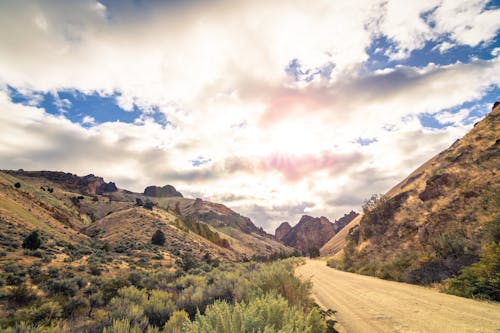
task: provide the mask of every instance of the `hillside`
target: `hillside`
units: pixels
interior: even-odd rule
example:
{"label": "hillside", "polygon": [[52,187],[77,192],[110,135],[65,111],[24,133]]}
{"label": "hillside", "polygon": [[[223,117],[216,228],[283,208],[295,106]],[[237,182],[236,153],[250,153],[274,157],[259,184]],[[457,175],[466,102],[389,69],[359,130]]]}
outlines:
{"label": "hillside", "polygon": [[[478,296],[500,299],[500,282],[498,278],[500,255],[500,204],[499,189],[500,141],[499,136],[500,106],[497,102],[494,109],[467,134],[448,148],[421,166],[381,198],[374,197],[364,206],[364,214],[357,226],[349,231],[342,261],[330,264],[346,270],[401,281],[420,284],[440,283],[451,277],[458,277],[445,282],[445,290],[467,296]],[[323,249],[326,255],[330,254],[333,246]]]}
{"label": "hillside", "polygon": [[[269,318],[265,314],[280,308],[282,326],[307,327],[327,327],[326,317],[313,307],[309,295],[310,286],[293,275],[297,260],[272,261],[290,255],[294,250],[276,241],[246,218],[223,205],[197,199],[185,199],[173,186],[148,187],[147,195],[124,190],[93,175],[81,177],[63,172],[29,172],[19,171],[0,171],[0,332],[182,332],[200,332],[200,322],[218,313],[220,307],[239,310],[245,306],[244,318],[256,319],[255,309],[264,310],[255,329],[261,331],[278,317]],[[212,324],[217,327],[228,321],[225,316]]]}
{"label": "hillside", "polygon": [[350,230],[358,225],[361,219],[362,215],[358,215],[353,219],[343,228],[337,233],[325,244],[321,247],[320,252],[321,256],[329,256],[334,255],[342,250],[345,245],[347,241],[347,237]]}
{"label": "hillside", "polygon": [[287,222],[283,222],[275,231],[275,238],[288,246],[292,247],[304,254],[311,254],[311,250],[315,253],[330,239],[339,232],[359,214],[353,211],[352,211],[332,223],[324,216],[317,218],[306,215],[302,216],[298,223],[292,227]]}
{"label": "hillside", "polygon": [[[257,227],[247,218],[242,216],[222,205],[196,199],[186,199],[171,186],[159,187],[148,187],[145,191],[148,195],[133,192],[117,188],[114,183],[106,183],[102,178],[92,175],[82,177],[62,172],[31,172],[21,170],[0,172],[0,229],[1,239],[0,246],[9,256],[19,252],[18,248],[26,235],[32,230],[39,230],[42,236],[48,240],[50,244],[71,244],[71,246],[105,247],[117,253],[125,253],[131,251],[145,251],[150,256],[157,256],[160,251],[165,258],[177,258],[187,253],[199,259],[209,255],[214,258],[237,260],[254,257],[265,257],[277,252],[290,250]],[[156,230],[161,230],[166,236],[166,244],[159,248],[151,246],[151,237]],[[59,251],[56,245],[52,250]]]}

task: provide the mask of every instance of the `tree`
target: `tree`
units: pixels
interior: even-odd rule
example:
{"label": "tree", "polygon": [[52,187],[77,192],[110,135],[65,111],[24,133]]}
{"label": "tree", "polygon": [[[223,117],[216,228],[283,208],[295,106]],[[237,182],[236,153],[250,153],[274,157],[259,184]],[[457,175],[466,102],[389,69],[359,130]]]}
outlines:
{"label": "tree", "polygon": [[34,230],[25,238],[22,244],[22,247],[26,249],[34,250],[38,249],[41,245],[41,240],[39,236],[38,230]]}
{"label": "tree", "polygon": [[151,239],[152,244],[161,246],[165,244],[165,235],[161,230],[157,230],[153,235]]}
{"label": "tree", "polygon": [[143,205],[143,207],[149,210],[152,210],[154,206],[154,203],[150,201],[146,201]]}
{"label": "tree", "polygon": [[18,182],[17,181],[14,185],[14,187],[18,189],[19,188],[21,187],[21,184]]}
{"label": "tree", "polygon": [[316,247],[311,247],[309,250],[310,259],[311,258],[315,258],[320,256],[320,250]]}

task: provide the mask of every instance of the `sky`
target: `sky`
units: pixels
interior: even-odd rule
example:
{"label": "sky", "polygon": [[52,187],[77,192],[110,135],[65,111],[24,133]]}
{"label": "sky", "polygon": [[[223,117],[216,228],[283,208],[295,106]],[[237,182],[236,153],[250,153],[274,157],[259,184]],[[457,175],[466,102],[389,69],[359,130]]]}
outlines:
{"label": "sky", "polygon": [[143,1],[138,0],[22,1],[0,1],[0,169],[59,170],[84,175],[92,173],[116,183],[118,187],[141,192],[146,186],[172,184],[186,196],[223,203],[271,233],[283,220],[295,224],[303,214],[336,219],[353,209],[359,211],[364,199],[375,193],[384,193],[431,157],[452,144],[490,111],[495,100],[500,100],[500,1],[470,0],[370,1],[310,0],[227,0]]}

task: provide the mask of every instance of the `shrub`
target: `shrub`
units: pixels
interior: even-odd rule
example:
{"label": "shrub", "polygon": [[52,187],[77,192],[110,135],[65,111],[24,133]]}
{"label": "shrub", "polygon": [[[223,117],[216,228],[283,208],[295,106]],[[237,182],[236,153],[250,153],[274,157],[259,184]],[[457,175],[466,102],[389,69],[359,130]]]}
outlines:
{"label": "shrub", "polygon": [[63,316],[67,318],[72,316],[75,314],[83,311],[90,306],[89,300],[85,298],[80,296],[80,297],[77,296],[72,298],[64,305],[63,310]]}
{"label": "shrub", "polygon": [[16,312],[16,317],[18,321],[24,321],[34,325],[49,325],[60,317],[62,312],[61,306],[56,302],[49,301],[44,303],[39,306],[33,306],[27,309],[21,309]]}
{"label": "shrub", "polygon": [[199,264],[195,257],[194,257],[191,255],[186,253],[181,256],[182,257],[176,260],[176,264],[180,266],[186,272],[198,266]]}
{"label": "shrub", "polygon": [[59,268],[55,266],[52,266],[48,268],[47,272],[50,278],[51,278],[55,279],[59,277]]}
{"label": "shrub", "polygon": [[38,249],[41,245],[41,240],[39,236],[38,230],[34,230],[25,238],[22,244],[22,247],[27,249],[34,250]]}
{"label": "shrub", "polygon": [[102,294],[102,298],[104,303],[108,303],[112,298],[118,295],[118,290],[123,287],[128,286],[128,282],[124,280],[118,279],[108,279],[110,280],[105,280],[102,284],[100,288],[100,290]]}
{"label": "shrub", "polygon": [[11,288],[7,296],[8,300],[19,305],[24,305],[29,303],[35,300],[36,296],[32,288],[27,286],[26,284],[21,284],[21,285]]}
{"label": "shrub", "polygon": [[14,185],[15,188],[19,189],[21,186],[22,185],[18,182],[17,181]]}
{"label": "shrub", "polygon": [[144,202],[143,205],[144,208],[149,210],[153,210],[154,204],[154,203],[148,200],[149,201]]}
{"label": "shrub", "polygon": [[445,281],[445,291],[449,293],[461,296],[475,298],[482,298],[500,301],[500,242],[497,243],[493,242],[483,247],[480,261],[470,266],[464,268],[458,277],[449,279]]}
{"label": "shrub", "polygon": [[167,323],[166,323],[164,327],[164,331],[167,333],[181,333],[183,332],[183,328],[188,322],[189,324],[189,319],[188,314],[184,311],[180,310],[182,311],[174,311]]}
{"label": "shrub", "polygon": [[144,312],[148,319],[150,324],[157,327],[162,327],[169,318],[175,309],[175,306],[168,293],[160,290],[153,290],[148,300],[145,304],[144,308]]}
{"label": "shrub", "polygon": [[214,332],[223,333],[228,333],[239,332],[243,333],[262,332],[270,333],[279,332],[299,332],[322,333],[326,331],[326,324],[318,310],[314,309],[307,314],[305,314],[296,307],[290,307],[287,301],[281,296],[272,293],[252,300],[248,303],[238,303],[232,306],[226,302],[218,301],[208,307],[204,315],[198,314],[195,321],[186,324],[186,332],[191,333],[210,333]]}
{"label": "shrub", "polygon": [[95,263],[91,263],[88,265],[89,271],[89,273],[95,276],[97,276],[101,275],[102,271],[101,267],[97,264]]}
{"label": "shrub", "polygon": [[52,295],[58,295],[58,294],[70,297],[74,297],[79,289],[79,287],[74,279],[50,279],[44,284],[44,289],[48,291]]}
{"label": "shrub", "polygon": [[130,321],[124,319],[122,320],[114,320],[111,327],[105,327],[102,332],[103,333],[157,333],[160,331],[156,328],[148,327],[144,330],[141,326],[135,325],[131,325]]}
{"label": "shrub", "polygon": [[248,279],[254,287],[260,289],[264,294],[272,291],[276,291],[282,296],[292,305],[302,306],[306,308],[310,306],[310,300],[309,296],[311,288],[311,282],[303,283],[298,277],[294,276],[293,262],[289,260],[287,261],[281,261],[268,264],[262,264],[261,268],[251,273]]}
{"label": "shrub", "polygon": [[153,235],[151,239],[151,243],[155,245],[163,246],[165,243],[165,235],[161,230],[157,230]]}
{"label": "shrub", "polygon": [[26,272],[25,268],[15,263],[12,262],[7,264],[2,267],[6,274],[5,275],[6,284],[9,285],[19,285],[24,282],[26,281]]}

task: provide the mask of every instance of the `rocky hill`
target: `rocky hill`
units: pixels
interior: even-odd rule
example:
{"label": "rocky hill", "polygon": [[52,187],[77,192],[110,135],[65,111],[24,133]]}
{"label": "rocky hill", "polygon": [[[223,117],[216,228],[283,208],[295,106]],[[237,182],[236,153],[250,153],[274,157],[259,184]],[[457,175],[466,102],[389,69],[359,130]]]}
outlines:
{"label": "rocky hill", "polygon": [[479,295],[500,300],[500,287],[498,277],[500,257],[500,184],[499,180],[500,152],[500,106],[497,102],[492,111],[467,134],[448,148],[421,166],[381,198],[374,197],[365,204],[363,217],[359,220],[359,226],[352,228],[349,233],[342,260],[332,264],[344,269],[364,274],[374,275],[384,278],[422,284],[441,282],[449,278],[445,283],[447,290],[467,296]]}
{"label": "rocky hill", "polygon": [[[111,253],[149,258],[180,258],[186,254],[199,259],[206,257],[233,260],[268,256],[278,252],[291,252],[291,250],[254,225],[251,220],[236,213],[223,205],[195,199],[184,198],[173,186],[148,187],[144,194],[118,189],[115,184],[93,175],[79,176],[62,172],[41,171],[5,170],[0,173],[0,249],[9,258],[22,256],[21,244],[24,237],[33,230],[38,230],[46,241],[47,251],[64,257],[64,248],[105,248]],[[162,247],[152,246],[151,237],[158,229],[165,234],[165,243]]]}
{"label": "rocky hill", "polygon": [[275,231],[275,238],[288,246],[292,247],[304,254],[310,254],[311,251],[317,251],[330,239],[353,219],[359,214],[352,211],[348,214],[346,214],[341,218],[332,223],[325,217],[312,217],[305,214],[296,225],[292,227],[286,222],[282,223]]}
{"label": "rocky hill", "polygon": [[291,225],[287,222],[282,222],[275,231],[275,238],[276,240],[281,241],[286,234],[292,229]]}

